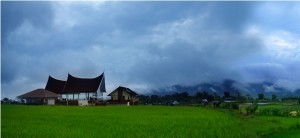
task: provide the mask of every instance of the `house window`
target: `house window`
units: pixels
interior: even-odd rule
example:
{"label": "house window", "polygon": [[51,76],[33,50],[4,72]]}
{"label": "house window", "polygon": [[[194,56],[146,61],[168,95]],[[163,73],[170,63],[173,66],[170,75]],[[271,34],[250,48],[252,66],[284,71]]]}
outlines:
{"label": "house window", "polygon": [[125,96],[123,96],[123,100],[125,100]]}
{"label": "house window", "polygon": [[111,100],[113,100],[113,96],[112,95]]}
{"label": "house window", "polygon": [[129,97],[128,95],[128,99],[129,101]]}

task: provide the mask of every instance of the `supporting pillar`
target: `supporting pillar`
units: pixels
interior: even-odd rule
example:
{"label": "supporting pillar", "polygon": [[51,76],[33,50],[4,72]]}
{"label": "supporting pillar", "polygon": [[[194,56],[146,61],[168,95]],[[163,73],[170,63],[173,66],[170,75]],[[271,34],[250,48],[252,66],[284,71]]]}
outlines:
{"label": "supporting pillar", "polygon": [[97,93],[96,91],[95,94],[96,100],[98,100]]}
{"label": "supporting pillar", "polygon": [[67,104],[68,107],[68,102],[69,98],[68,100],[68,94],[66,94]]}

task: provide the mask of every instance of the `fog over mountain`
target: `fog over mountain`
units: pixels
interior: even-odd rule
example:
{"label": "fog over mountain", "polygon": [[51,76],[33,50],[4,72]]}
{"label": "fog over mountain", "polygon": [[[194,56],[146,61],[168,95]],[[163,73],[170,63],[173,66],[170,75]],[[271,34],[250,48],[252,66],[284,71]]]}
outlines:
{"label": "fog over mountain", "polygon": [[230,80],[226,79],[228,80],[224,80],[221,82],[217,82],[203,83],[195,85],[190,86],[174,85],[154,90],[148,95],[165,95],[172,94],[178,92],[188,92],[190,96],[191,95],[195,95],[198,92],[207,92],[211,94],[216,94],[220,96],[224,96],[224,92],[229,92],[232,96],[236,96],[239,94],[244,96],[249,95],[253,97],[257,97],[259,93],[260,95],[262,92],[265,96],[270,98],[273,94],[280,97],[299,96],[300,96],[300,89],[299,89],[292,91],[287,88],[279,86],[271,82],[251,83],[247,84],[243,84],[233,80]]}
{"label": "fog over mountain", "polygon": [[[118,86],[125,86],[144,94],[177,85],[184,86],[194,86],[200,89],[223,92],[228,83],[223,80],[236,80],[232,84],[234,89],[238,88],[241,92],[256,93],[260,91],[282,93],[282,95],[299,90],[300,86],[300,26],[300,2],[151,2],[111,2],[107,1],[79,2],[61,2],[55,1],[43,2],[3,1],[1,7],[1,97],[14,98],[19,95],[37,88],[44,88],[49,75],[57,79],[66,80],[68,72],[77,77],[96,77],[104,71],[108,93]],[[270,85],[262,82],[272,82]]]}

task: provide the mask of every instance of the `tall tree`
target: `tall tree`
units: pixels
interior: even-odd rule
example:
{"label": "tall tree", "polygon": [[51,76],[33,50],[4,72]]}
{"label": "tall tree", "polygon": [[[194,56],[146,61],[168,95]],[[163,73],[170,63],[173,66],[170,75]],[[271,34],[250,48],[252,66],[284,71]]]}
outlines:
{"label": "tall tree", "polygon": [[230,96],[230,92],[226,91],[224,93],[224,97],[227,98],[231,97]]}
{"label": "tall tree", "polygon": [[4,98],[3,99],[4,102],[8,102],[9,100],[10,99],[6,97]]}
{"label": "tall tree", "polygon": [[151,98],[151,102],[152,104],[155,103],[160,103],[160,97],[157,95],[151,95],[150,100]]}
{"label": "tall tree", "polygon": [[274,94],[272,94],[272,101],[276,100],[277,98],[278,97]]}
{"label": "tall tree", "polygon": [[258,96],[259,101],[260,100],[264,99],[264,94],[263,93],[259,93]]}
{"label": "tall tree", "polygon": [[205,91],[203,93],[203,98],[207,99],[209,94]]}

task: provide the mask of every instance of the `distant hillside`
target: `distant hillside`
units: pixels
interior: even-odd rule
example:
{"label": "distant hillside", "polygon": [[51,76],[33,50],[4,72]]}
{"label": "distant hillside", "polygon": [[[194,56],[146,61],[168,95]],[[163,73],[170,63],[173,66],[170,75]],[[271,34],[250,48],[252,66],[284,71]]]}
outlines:
{"label": "distant hillside", "polygon": [[272,93],[280,97],[296,96],[300,96],[300,89],[294,90],[296,91],[291,91],[286,88],[277,85],[271,82],[263,81],[265,82],[257,83],[243,84],[234,80],[227,79],[221,82],[215,82],[207,83],[209,82],[202,83],[195,85],[190,86],[176,85],[158,89],[159,90],[153,90],[152,94],[159,95],[164,95],[171,94],[175,92],[187,92],[191,95],[193,95],[197,93],[197,92],[201,92],[205,91],[209,93],[215,93],[223,97],[224,91],[228,91],[231,95],[235,95],[239,92],[243,95],[249,94],[251,96],[256,97],[258,93],[264,93],[266,97],[271,97]]}

